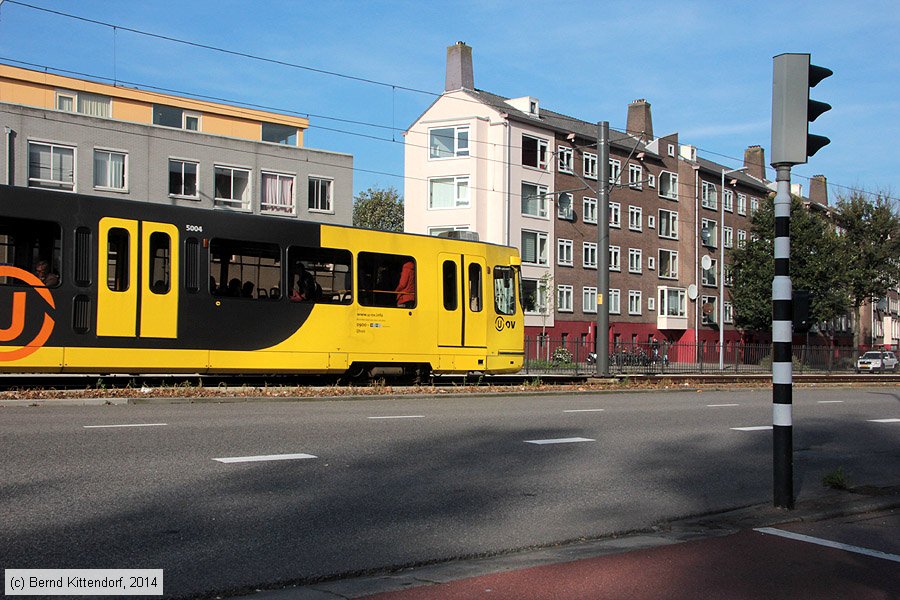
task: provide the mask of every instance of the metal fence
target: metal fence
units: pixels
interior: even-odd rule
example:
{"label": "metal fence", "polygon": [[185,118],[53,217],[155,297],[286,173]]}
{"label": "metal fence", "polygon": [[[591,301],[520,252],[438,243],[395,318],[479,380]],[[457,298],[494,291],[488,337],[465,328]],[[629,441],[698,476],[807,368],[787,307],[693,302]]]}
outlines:
{"label": "metal fence", "polygon": [[[609,366],[611,374],[760,374],[771,373],[772,361],[772,344],[754,344],[726,343],[721,352],[719,343],[647,343],[620,344],[610,349]],[[527,374],[565,374],[578,375],[593,374],[596,368],[593,348],[583,343],[538,336],[525,339],[525,364],[523,372]],[[853,371],[859,353],[850,347],[797,345],[793,347],[793,373],[845,373]]]}

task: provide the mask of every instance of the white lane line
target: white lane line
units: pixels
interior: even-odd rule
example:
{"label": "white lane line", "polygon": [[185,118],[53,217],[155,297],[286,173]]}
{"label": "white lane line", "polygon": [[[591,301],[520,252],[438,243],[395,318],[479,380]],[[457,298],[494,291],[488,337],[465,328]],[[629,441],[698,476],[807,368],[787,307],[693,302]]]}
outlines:
{"label": "white lane line", "polygon": [[869,420],[870,422],[881,423],[900,423],[900,418],[888,418],[886,419],[875,419]]}
{"label": "white lane line", "polygon": [[526,440],[525,443],[540,445],[553,444],[578,443],[583,442],[593,442],[597,440],[586,438],[581,438],[577,437],[575,438],[562,438],[554,439],[532,440]]}
{"label": "white lane line", "polygon": [[749,432],[750,431],[755,431],[772,430],[774,426],[770,425],[765,426],[761,426],[739,427],[735,427],[731,428],[732,430]]}
{"label": "white lane line", "polygon": [[705,405],[708,407],[732,407],[741,406],[737,403],[728,403],[726,404],[711,404]]}
{"label": "white lane line", "polygon": [[397,415],[393,416],[372,416],[367,419],[374,420],[399,419],[412,419],[425,418],[425,415]]}
{"label": "white lane line", "polygon": [[826,400],[822,401],[817,401],[818,404],[828,404],[839,403],[843,403],[846,401],[840,400]]}
{"label": "white lane line", "polygon": [[594,412],[602,412],[606,409],[598,408],[594,408],[596,409],[575,409],[565,410],[562,412],[567,413],[571,413]]}
{"label": "white lane line", "polygon": [[841,543],[773,528],[758,528],[754,530],[766,534],[779,536],[791,539],[815,544],[831,548],[843,550],[896,562],[900,562],[900,555],[891,554],[880,551]]}
{"label": "white lane line", "polygon": [[140,427],[147,427],[166,426],[168,423],[136,423],[134,424],[125,424],[103,425],[88,425],[82,426],[85,428],[117,428]]}
{"label": "white lane line", "polygon": [[299,453],[297,454],[263,455],[255,456],[233,457],[213,458],[212,460],[219,462],[228,464],[233,463],[276,461],[292,460],[313,459],[318,457],[308,454]]}

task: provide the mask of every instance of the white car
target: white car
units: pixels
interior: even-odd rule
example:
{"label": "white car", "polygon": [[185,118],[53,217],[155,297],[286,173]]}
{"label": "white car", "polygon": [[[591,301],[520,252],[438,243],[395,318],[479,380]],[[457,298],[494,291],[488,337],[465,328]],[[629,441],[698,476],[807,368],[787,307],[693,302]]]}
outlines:
{"label": "white car", "polygon": [[856,373],[865,372],[883,372],[889,370],[896,372],[898,368],[898,360],[893,352],[885,351],[869,351],[862,355],[856,362]]}

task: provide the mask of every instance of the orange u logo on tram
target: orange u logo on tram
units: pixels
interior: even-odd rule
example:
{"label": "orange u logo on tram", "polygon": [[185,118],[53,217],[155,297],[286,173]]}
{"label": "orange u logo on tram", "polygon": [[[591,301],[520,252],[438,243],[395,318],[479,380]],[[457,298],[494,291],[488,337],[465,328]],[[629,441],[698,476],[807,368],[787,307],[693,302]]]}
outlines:
{"label": "orange u logo on tram", "polygon": [[[12,361],[21,359],[35,352],[45,344],[53,330],[55,323],[49,313],[45,313],[43,323],[37,335],[31,340],[23,344],[21,348],[10,351],[0,351],[0,361]],[[25,328],[25,323],[27,292],[14,292],[9,327],[0,329],[0,342],[14,341],[21,336]],[[50,292],[39,278],[33,274],[19,268],[6,265],[0,267],[0,275],[20,280],[29,285],[47,302],[51,309],[55,309],[55,303]]]}

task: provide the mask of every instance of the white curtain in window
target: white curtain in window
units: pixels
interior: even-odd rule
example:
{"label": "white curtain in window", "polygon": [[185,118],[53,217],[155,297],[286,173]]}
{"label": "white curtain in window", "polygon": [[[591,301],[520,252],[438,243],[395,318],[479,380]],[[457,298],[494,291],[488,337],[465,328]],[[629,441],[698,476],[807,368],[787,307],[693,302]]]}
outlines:
{"label": "white curtain in window", "polygon": [[450,178],[448,179],[435,179],[430,181],[430,197],[429,208],[452,208],[455,203],[455,197],[454,180]]}
{"label": "white curtain in window", "polygon": [[125,187],[125,154],[110,153],[109,170],[109,183],[110,187],[121,189]]}
{"label": "white curtain in window", "polygon": [[110,114],[110,99],[107,97],[83,93],[78,93],[78,112],[82,114],[99,117],[109,118]]}

